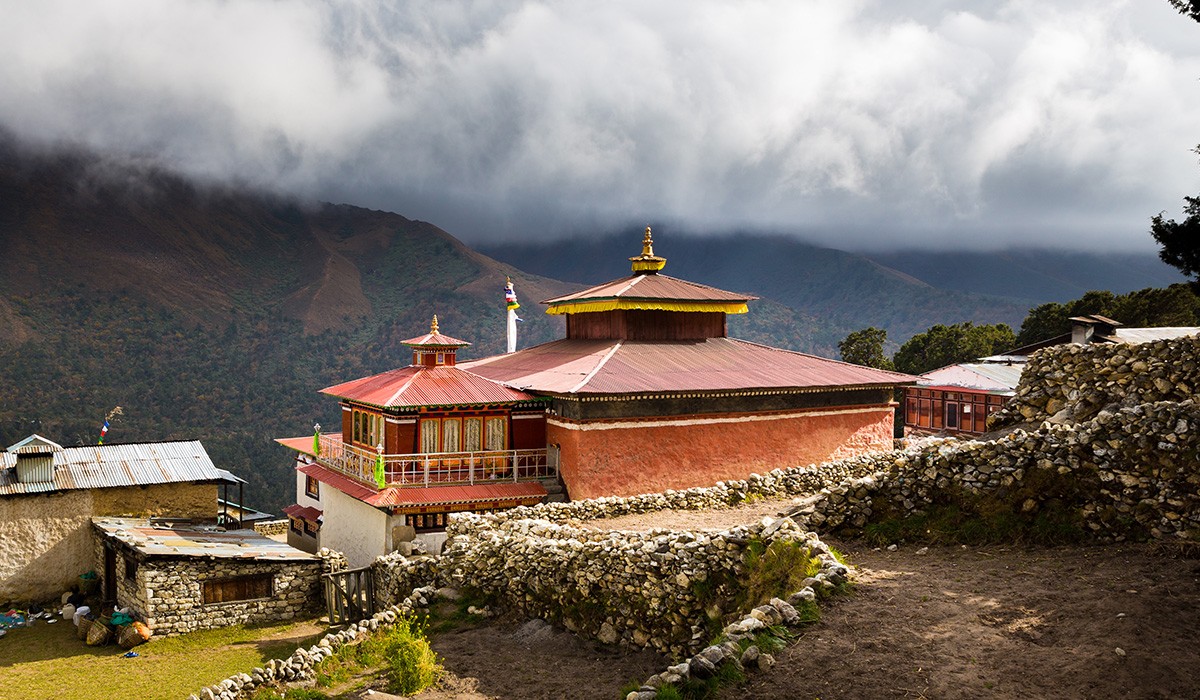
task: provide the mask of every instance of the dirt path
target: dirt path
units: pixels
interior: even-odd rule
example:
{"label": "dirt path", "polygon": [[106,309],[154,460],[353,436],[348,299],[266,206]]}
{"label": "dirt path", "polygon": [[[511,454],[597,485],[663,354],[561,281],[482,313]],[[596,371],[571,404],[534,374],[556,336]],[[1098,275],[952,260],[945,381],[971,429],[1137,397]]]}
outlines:
{"label": "dirt path", "polygon": [[748,685],[725,692],[723,698],[1060,698],[1200,698],[1200,560],[1165,557],[1147,545],[1043,549],[935,547],[920,555],[914,546],[893,552],[872,550],[857,542],[828,540],[848,555],[859,571],[856,594],[824,605],[822,620],[778,656],[779,664],[772,672],[754,677]]}
{"label": "dirt path", "polygon": [[[878,550],[859,541],[824,538],[847,555],[857,569],[855,594],[823,603],[821,621],[805,630],[794,644],[777,655],[778,666],[722,693],[721,698],[803,699],[948,698],[1200,698],[1200,559],[1174,556],[1150,545],[1045,548],[993,547],[976,548],[903,546],[894,551]],[[620,687],[662,670],[665,661],[654,654],[607,648],[553,629],[497,625],[439,635],[432,642],[451,674],[443,685],[420,696],[424,700],[459,698],[618,698]],[[773,515],[793,503],[789,500],[755,503],[738,509],[652,513],[580,524],[605,529],[724,529]]]}
{"label": "dirt path", "polygon": [[551,700],[617,700],[622,687],[632,682],[637,683],[665,668],[667,660],[655,653],[606,646],[581,639],[568,632],[535,621],[519,626],[496,625],[439,634],[431,640],[432,647],[442,657],[443,665],[452,675],[439,687],[417,696],[421,700],[441,700],[445,698],[513,698]]}

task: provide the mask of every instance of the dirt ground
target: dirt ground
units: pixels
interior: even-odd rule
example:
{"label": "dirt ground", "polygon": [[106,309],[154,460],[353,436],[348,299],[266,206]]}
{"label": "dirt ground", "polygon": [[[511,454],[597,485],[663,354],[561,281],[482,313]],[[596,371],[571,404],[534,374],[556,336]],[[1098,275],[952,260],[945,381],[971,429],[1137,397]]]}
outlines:
{"label": "dirt ground", "polygon": [[[1037,548],[992,546],[978,548],[901,546],[895,551],[879,550],[857,541],[825,538],[848,557],[857,570],[855,593],[822,604],[822,620],[804,630],[789,648],[777,654],[778,663],[771,671],[753,675],[744,686],[727,688],[721,698],[806,699],[889,698],[1200,698],[1200,558],[1149,545]],[[651,653],[606,648],[553,629],[495,625],[437,636],[433,643],[450,673],[442,685],[419,696],[425,700],[457,698],[619,698],[622,686],[662,670],[666,660]],[[740,509],[627,516],[583,525],[611,529],[722,529],[776,513],[792,501],[760,502]]]}

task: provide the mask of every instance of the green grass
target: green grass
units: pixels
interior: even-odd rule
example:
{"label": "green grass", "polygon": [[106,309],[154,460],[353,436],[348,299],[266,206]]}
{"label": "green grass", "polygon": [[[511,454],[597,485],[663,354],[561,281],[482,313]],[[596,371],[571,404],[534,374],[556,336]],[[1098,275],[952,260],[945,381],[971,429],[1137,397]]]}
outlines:
{"label": "green grass", "polygon": [[881,546],[903,541],[936,544],[957,544],[978,545],[1008,543],[1048,545],[1077,544],[1087,538],[1075,512],[1049,506],[1032,515],[1021,514],[1010,511],[969,508],[965,509],[956,504],[930,506],[923,514],[902,518],[890,518],[868,524],[864,529],[864,539],[870,544]]}
{"label": "green grass", "polygon": [[265,664],[270,658],[286,658],[300,645],[311,645],[317,636],[313,628],[294,623],[232,627],[152,640],[134,649],[140,656],[133,658],[123,658],[125,651],[116,646],[89,647],[75,637],[75,629],[68,621],[50,625],[38,621],[34,627],[11,630],[0,642],[0,700],[19,700],[49,698],[71,698],[75,700],[108,700],[115,697],[129,697],[145,700],[184,698],[205,686]]}
{"label": "green grass", "polygon": [[772,597],[785,596],[800,589],[803,580],[819,572],[819,561],[804,543],[780,539],[773,542],[768,546],[758,540],[750,542],[744,559],[746,567],[743,586],[736,601],[738,610],[746,610],[769,601]]}

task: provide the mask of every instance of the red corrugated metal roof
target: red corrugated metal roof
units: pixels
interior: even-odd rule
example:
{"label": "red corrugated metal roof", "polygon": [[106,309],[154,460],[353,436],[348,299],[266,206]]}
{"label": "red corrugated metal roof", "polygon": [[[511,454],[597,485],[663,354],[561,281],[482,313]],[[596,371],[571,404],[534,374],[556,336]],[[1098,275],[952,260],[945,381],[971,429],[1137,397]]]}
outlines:
{"label": "red corrugated metal roof", "polygon": [[413,346],[424,346],[453,348],[470,346],[471,343],[442,334],[439,332],[433,332],[420,336],[401,341],[403,344]]}
{"label": "red corrugated metal roof", "polygon": [[540,303],[552,305],[603,299],[646,299],[680,301],[744,302],[757,299],[755,296],[730,292],[704,285],[659,274],[634,275],[618,279],[575,293],[546,300]]}
{"label": "red corrugated metal roof", "polygon": [[530,391],[563,394],[589,393],[608,394],[651,392],[703,391],[860,386],[890,386],[915,382],[915,376],[875,369],[729,338],[712,338],[700,341],[559,340],[509,354],[491,357],[463,364],[473,373]]}
{"label": "red corrugated metal roof", "polygon": [[340,398],[386,408],[401,407],[504,403],[528,401],[535,397],[498,384],[454,366],[444,367],[409,366],[325,388],[320,392]]}
{"label": "red corrugated metal roof", "polygon": [[297,504],[293,504],[284,508],[283,511],[286,515],[304,520],[311,523],[317,523],[319,518],[323,515],[323,511],[314,507],[308,506],[301,506]]}
{"label": "red corrugated metal roof", "polygon": [[377,491],[337,472],[316,464],[297,466],[299,471],[352,497],[376,507],[395,507],[399,508],[459,504],[539,500],[547,495],[545,488],[538,482],[517,482],[487,483],[471,485],[427,487],[391,487]]}
{"label": "red corrugated metal roof", "polygon": [[508,502],[516,501],[525,502],[538,502],[547,495],[545,488],[538,482],[506,482],[469,485],[409,488],[391,488],[380,491],[372,504],[378,506],[391,506],[399,508],[462,504]]}

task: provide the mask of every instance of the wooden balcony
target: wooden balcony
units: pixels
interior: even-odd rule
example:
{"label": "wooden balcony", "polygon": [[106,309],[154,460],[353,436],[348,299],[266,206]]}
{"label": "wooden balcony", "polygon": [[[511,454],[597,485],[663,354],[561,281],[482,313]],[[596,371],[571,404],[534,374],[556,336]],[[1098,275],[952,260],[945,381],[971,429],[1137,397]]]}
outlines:
{"label": "wooden balcony", "polygon": [[[400,454],[383,454],[385,487],[418,487],[464,485],[484,483],[535,481],[558,478],[558,459],[557,450],[542,448],[534,449],[440,453]],[[329,437],[322,435],[319,440],[320,452],[318,459],[321,464],[373,488],[377,488],[376,471],[379,452],[344,443],[339,436]]]}

